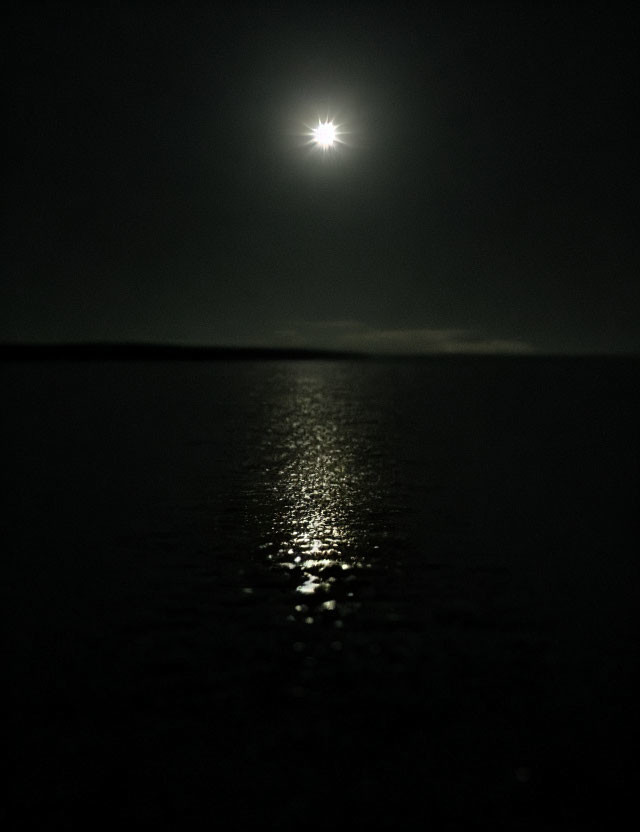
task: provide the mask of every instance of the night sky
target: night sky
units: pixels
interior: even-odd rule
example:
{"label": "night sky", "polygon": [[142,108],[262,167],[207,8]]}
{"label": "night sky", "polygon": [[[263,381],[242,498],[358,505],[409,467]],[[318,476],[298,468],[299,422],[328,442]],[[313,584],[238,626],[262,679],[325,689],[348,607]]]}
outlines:
{"label": "night sky", "polygon": [[[636,209],[638,129],[633,124],[639,86],[637,32],[628,7],[609,3],[426,3],[419,9],[400,3],[105,3],[98,8],[63,3],[21,4],[4,16],[1,52],[7,82],[3,108],[5,160],[0,321],[2,341],[139,341],[223,345],[304,346],[409,352],[444,351],[638,352],[640,345]],[[344,143],[325,152],[309,146],[304,131],[327,115],[342,127]]]}

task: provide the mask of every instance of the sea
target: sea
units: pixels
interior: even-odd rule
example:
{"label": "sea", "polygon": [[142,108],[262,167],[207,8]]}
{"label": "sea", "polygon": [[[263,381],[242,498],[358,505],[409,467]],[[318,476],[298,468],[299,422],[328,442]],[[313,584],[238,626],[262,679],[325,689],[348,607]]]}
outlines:
{"label": "sea", "polygon": [[638,359],[621,357],[433,356],[418,359],[142,361],[6,360],[1,366],[5,483],[3,601],[8,774],[7,828],[91,828],[97,821],[183,828],[337,829],[542,830],[600,829],[630,802],[638,783],[639,451]]}

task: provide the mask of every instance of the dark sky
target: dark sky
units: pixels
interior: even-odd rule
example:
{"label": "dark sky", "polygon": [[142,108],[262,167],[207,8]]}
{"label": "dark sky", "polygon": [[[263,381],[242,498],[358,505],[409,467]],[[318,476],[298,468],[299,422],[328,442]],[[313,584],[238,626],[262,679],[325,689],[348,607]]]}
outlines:
{"label": "dark sky", "polygon": [[[4,100],[5,161],[0,318],[3,341],[144,340],[212,344],[301,345],[415,351],[442,350],[640,351],[636,191],[638,59],[637,30],[627,7],[610,3],[424,3],[419,9],[400,3],[328,3],[191,3],[20,4],[4,18],[2,56],[7,87]],[[304,145],[303,127],[328,114],[343,126],[345,145],[325,154]]]}

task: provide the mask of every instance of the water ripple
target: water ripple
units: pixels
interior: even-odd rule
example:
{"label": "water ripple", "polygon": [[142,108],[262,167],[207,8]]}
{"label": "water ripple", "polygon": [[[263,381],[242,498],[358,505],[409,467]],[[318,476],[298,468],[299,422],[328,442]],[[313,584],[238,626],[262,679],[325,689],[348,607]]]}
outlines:
{"label": "water ripple", "polygon": [[290,364],[282,369],[267,401],[264,429],[258,456],[267,463],[255,474],[268,510],[262,547],[273,567],[295,573],[297,595],[312,596],[323,590],[327,592],[350,571],[368,568],[375,558],[379,537],[385,532],[375,524],[384,492],[385,472],[380,448],[384,446],[380,423],[367,396],[353,391],[354,371],[347,366],[318,364],[305,366]]}

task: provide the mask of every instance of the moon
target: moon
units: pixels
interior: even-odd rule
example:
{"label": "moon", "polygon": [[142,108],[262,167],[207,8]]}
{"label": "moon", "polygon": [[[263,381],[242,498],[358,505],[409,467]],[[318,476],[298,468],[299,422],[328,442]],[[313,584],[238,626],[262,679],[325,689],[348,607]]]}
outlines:
{"label": "moon", "polygon": [[312,129],[312,137],[315,144],[324,150],[331,148],[338,142],[338,130],[336,125],[331,121],[319,121],[318,125]]}

